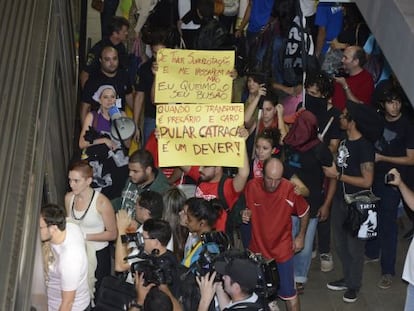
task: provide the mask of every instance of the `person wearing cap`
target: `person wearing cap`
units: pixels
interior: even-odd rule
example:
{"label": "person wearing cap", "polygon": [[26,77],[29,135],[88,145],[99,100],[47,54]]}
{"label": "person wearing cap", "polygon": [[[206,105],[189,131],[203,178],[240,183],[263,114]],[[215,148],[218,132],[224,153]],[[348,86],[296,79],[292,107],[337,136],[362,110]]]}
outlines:
{"label": "person wearing cap", "polygon": [[379,228],[378,232],[379,238],[367,242],[365,254],[370,261],[376,261],[380,258],[382,276],[377,286],[384,289],[390,288],[392,282],[392,278],[395,274],[395,267],[398,237],[398,227],[397,223],[398,209],[401,198],[401,194],[391,185],[384,183],[384,177],[391,168],[396,168],[407,179],[407,167],[414,164],[414,127],[410,121],[402,114],[402,97],[401,90],[394,87],[384,91],[380,99],[379,104],[384,114],[384,130],[381,137],[375,144],[375,173],[373,187],[374,194],[381,198],[381,207],[378,211]]}
{"label": "person wearing cap", "polygon": [[343,111],[340,117],[340,123],[341,127],[346,133],[346,138],[342,140],[338,149],[338,154],[335,166],[324,168],[325,176],[338,179],[337,189],[333,201],[332,212],[332,224],[337,254],[342,264],[343,278],[327,283],[328,289],[338,291],[344,290],[343,301],[350,303],[355,302],[358,298],[358,293],[361,287],[364,262],[364,251],[365,241],[353,236],[343,225],[348,215],[348,207],[344,199],[344,194],[352,194],[362,190],[367,190],[371,188],[374,177],[374,167],[375,155],[373,143],[382,135],[382,122],[380,118],[372,107],[348,101],[346,107]]}
{"label": "person wearing cap", "polygon": [[[256,289],[258,277],[258,268],[254,263],[247,259],[242,259],[236,258],[229,262],[219,261],[215,263],[215,268],[216,272],[210,273],[202,277],[197,277],[197,282],[200,288],[201,296],[198,311],[207,311],[210,304],[214,296],[213,293],[217,296],[220,310],[248,310],[252,311],[257,310],[264,310],[263,305],[259,302],[258,295],[253,291]],[[221,274],[223,282],[214,282],[217,273]]]}
{"label": "person wearing cap", "polygon": [[[121,142],[113,137],[111,133],[111,119],[109,111],[115,105],[117,94],[115,88],[111,85],[102,85],[94,93],[93,98],[100,103],[99,111],[92,111],[87,114],[83,124],[79,139],[79,148],[83,149],[89,163],[94,168],[94,178],[92,188],[101,188],[101,192],[110,199],[114,198],[121,195],[122,187],[128,175],[128,158],[125,154],[125,147],[129,146],[129,141],[124,141],[122,146]],[[121,116],[125,116],[125,112],[121,112]]]}
{"label": "person wearing cap", "polygon": [[333,105],[342,111],[345,108],[347,99],[356,103],[369,105],[371,102],[371,98],[374,91],[374,82],[371,75],[367,70],[363,68],[366,62],[366,55],[363,49],[358,46],[349,46],[343,51],[342,63],[345,73],[349,76],[345,77],[334,77],[335,81],[333,99]]}
{"label": "person wearing cap", "polygon": [[[242,212],[242,221],[245,223],[251,222],[252,233],[249,248],[253,253],[261,253],[264,258],[274,259],[277,263],[280,279],[280,287],[278,291],[278,296],[285,301],[288,310],[299,310],[300,306],[294,282],[294,253],[303,250],[306,231],[309,218],[309,206],[305,199],[295,191],[295,186],[288,180],[282,177],[284,172],[284,167],[281,161],[275,158],[270,158],[265,161],[263,167],[263,177],[251,179],[246,186],[245,191],[246,203],[247,209]],[[299,232],[294,238],[292,235],[292,215],[297,215],[300,219],[300,227]]]}
{"label": "person wearing cap", "polygon": [[81,126],[83,126],[86,116],[89,111],[95,111],[99,109],[99,103],[94,96],[95,93],[98,88],[103,85],[112,85],[116,92],[116,104],[119,109],[125,111],[127,104],[134,112],[134,120],[137,125],[139,115],[136,114],[137,110],[134,108],[133,95],[133,91],[129,76],[126,70],[119,67],[119,57],[118,52],[114,47],[108,46],[102,49],[100,56],[100,70],[91,75],[86,82],[83,90],[81,96],[80,116]]}

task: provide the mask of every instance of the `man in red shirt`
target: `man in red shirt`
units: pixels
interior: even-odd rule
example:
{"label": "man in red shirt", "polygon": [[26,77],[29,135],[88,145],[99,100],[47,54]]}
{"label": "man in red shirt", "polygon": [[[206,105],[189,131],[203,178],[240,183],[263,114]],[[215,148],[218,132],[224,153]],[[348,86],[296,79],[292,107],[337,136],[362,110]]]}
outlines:
{"label": "man in red shirt", "polygon": [[[204,166],[196,167],[198,166],[188,167],[181,167],[181,169],[190,177],[194,180],[199,181],[196,190],[195,197],[203,198],[209,200],[216,198],[219,198],[219,190],[218,190],[220,181],[223,175],[223,167],[219,166]],[[232,178],[228,178],[224,181],[223,190],[224,198],[226,202],[228,209],[231,210],[238,199],[246,184],[250,171],[247,153],[245,151],[243,167],[238,168],[237,174]],[[220,216],[216,223],[216,231],[225,231],[227,218],[227,212],[223,212]],[[248,134],[247,130],[244,128],[240,128],[239,133],[241,137],[247,138]]]}
{"label": "man in red shirt", "polygon": [[346,77],[335,77],[334,94],[332,99],[333,105],[342,111],[345,107],[347,99],[357,103],[366,104],[370,104],[372,95],[374,90],[374,82],[370,73],[362,67],[366,64],[366,55],[363,49],[358,46],[349,46],[344,51],[342,61],[343,67],[345,71],[350,76]]}
{"label": "man in red shirt", "polygon": [[[283,177],[283,165],[281,161],[275,158],[271,158],[265,161],[263,171],[263,177],[250,180],[246,186],[245,193],[247,208],[242,214],[242,218],[245,223],[251,221],[252,234],[249,249],[255,253],[260,253],[266,258],[273,258],[277,262],[280,279],[280,287],[277,295],[284,300],[288,310],[300,310],[299,302],[294,285],[293,257],[295,252],[302,250],[304,246],[304,239],[309,218],[309,205],[303,197],[295,193],[293,184]],[[297,215],[300,219],[300,231],[297,236],[293,240],[291,215]]]}

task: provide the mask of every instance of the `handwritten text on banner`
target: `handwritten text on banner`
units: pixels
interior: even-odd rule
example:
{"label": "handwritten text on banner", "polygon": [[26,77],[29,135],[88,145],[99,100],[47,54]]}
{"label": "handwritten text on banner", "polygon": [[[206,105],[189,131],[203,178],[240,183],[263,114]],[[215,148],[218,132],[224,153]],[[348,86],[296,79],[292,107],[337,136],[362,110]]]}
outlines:
{"label": "handwritten text on banner", "polygon": [[241,167],[243,164],[243,159],[245,147],[244,139],[238,136],[238,127],[243,124],[244,112],[244,104],[230,104],[161,104],[157,105],[157,111],[156,122],[161,136],[158,141],[159,163],[160,167],[192,165],[213,166],[228,166]]}
{"label": "handwritten text on banner", "polygon": [[160,49],[157,54],[157,58],[158,70],[156,75],[155,96],[155,103],[227,103],[231,102],[232,80],[230,73],[234,67],[234,51],[203,51],[172,49]]}

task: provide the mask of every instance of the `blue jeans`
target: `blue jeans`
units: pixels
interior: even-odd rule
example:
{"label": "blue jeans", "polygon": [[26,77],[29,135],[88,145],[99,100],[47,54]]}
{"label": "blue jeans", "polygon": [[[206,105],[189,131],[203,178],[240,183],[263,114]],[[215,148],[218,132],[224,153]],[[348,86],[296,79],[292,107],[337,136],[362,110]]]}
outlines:
{"label": "blue jeans", "polygon": [[[318,222],[318,218],[310,218],[305,237],[304,248],[299,252],[295,254],[294,259],[294,268],[295,282],[303,283],[307,283],[307,277],[312,258],[312,253],[313,243],[315,235]],[[300,218],[296,216],[292,216],[292,233],[294,238],[299,232],[300,228]]]}
{"label": "blue jeans", "polygon": [[370,258],[376,258],[380,257],[381,263],[382,274],[388,274],[395,275],[395,267],[398,237],[398,229],[397,220],[399,203],[401,198],[399,190],[390,185],[385,184],[383,180],[374,180],[373,188],[373,192],[381,198],[380,205],[378,211],[378,222],[379,236],[377,239],[368,241],[366,244],[365,254]]}
{"label": "blue jeans", "polygon": [[414,285],[410,283],[409,283],[407,287],[406,297],[404,311],[410,311],[414,310]]}
{"label": "blue jeans", "polygon": [[144,147],[151,133],[155,128],[156,127],[156,123],[155,119],[146,117],[144,117],[143,133],[142,142],[142,146]]}

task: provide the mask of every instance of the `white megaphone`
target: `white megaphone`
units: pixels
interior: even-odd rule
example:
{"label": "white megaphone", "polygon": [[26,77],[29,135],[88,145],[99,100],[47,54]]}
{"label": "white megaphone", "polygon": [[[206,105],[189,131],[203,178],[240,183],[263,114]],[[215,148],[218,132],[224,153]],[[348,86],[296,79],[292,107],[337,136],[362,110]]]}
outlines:
{"label": "white megaphone", "polygon": [[126,140],[130,138],[134,135],[136,128],[134,121],[130,118],[123,116],[116,105],[114,105],[108,110],[111,120],[111,135],[117,140]]}

